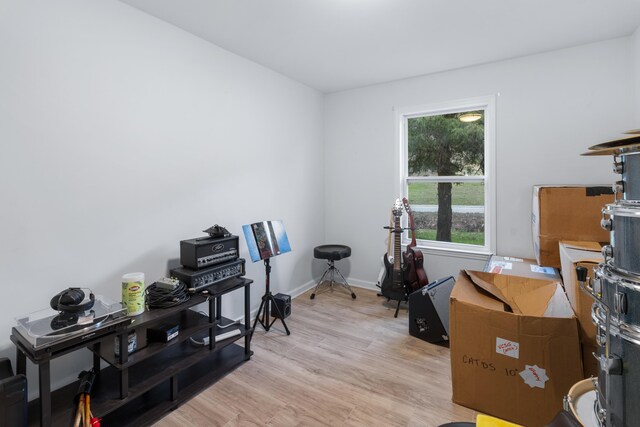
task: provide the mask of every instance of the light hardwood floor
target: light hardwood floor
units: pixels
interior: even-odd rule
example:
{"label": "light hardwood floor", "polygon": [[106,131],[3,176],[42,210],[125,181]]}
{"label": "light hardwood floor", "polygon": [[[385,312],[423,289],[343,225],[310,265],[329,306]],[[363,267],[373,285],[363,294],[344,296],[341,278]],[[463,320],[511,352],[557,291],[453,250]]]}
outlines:
{"label": "light hardwood floor", "polygon": [[474,421],[476,412],[451,402],[451,390],[449,349],[423,341],[408,335],[408,311],[404,303],[397,318],[393,317],[395,305],[377,296],[375,291],[354,288],[357,295],[356,301],[339,289],[318,294],[314,300],[309,299],[311,291],[293,299],[292,314],[286,321],[292,335],[286,336],[279,321],[266,334],[259,326],[253,337],[252,346],[254,354],[250,360],[209,388],[156,423],[155,427],[213,426],[434,426],[453,421]]}

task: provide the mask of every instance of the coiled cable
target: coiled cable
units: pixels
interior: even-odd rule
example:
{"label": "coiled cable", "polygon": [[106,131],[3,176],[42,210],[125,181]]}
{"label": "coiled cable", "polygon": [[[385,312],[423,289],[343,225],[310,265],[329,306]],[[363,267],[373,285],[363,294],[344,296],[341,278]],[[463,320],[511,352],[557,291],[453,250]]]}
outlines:
{"label": "coiled cable", "polygon": [[164,308],[172,307],[183,303],[190,299],[190,295],[186,286],[181,280],[174,289],[159,288],[155,283],[148,286],[145,291],[146,304],[149,309]]}

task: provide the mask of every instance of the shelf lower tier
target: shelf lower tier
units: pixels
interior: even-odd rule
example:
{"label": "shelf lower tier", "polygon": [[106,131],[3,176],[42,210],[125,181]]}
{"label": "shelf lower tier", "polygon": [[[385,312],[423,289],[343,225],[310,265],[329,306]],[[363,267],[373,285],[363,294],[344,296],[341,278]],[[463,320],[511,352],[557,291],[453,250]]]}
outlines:
{"label": "shelf lower tier", "polygon": [[153,356],[158,353],[165,351],[168,346],[177,345],[191,336],[202,331],[208,330],[210,324],[207,316],[201,314],[191,310],[185,310],[172,316],[164,318],[162,322],[179,326],[179,332],[177,337],[167,343],[153,342],[148,342],[146,335],[146,327],[135,328],[129,328],[137,332],[138,349],[129,355],[126,363],[120,364],[114,350],[116,337],[111,336],[107,339],[93,345],[89,349],[100,356],[104,360],[113,366],[119,369],[130,367]]}
{"label": "shelf lower tier", "polygon": [[[120,426],[137,426],[150,425],[168,411],[176,407],[219,379],[247,360],[250,355],[245,355],[245,347],[235,344],[232,339],[216,344],[215,351],[209,351],[208,347],[192,347],[187,341],[175,346],[129,369],[130,385],[128,398],[118,399],[120,371],[111,366],[102,370],[91,391],[91,407],[95,417],[104,418],[103,425]],[[73,403],[78,387],[78,381],[53,392],[52,398],[52,426],[69,426],[73,411]],[[40,403],[36,400],[30,403],[29,426],[37,426],[39,422],[38,409]],[[177,390],[172,401],[172,383],[174,379]],[[165,373],[161,376],[156,374],[159,368]]]}

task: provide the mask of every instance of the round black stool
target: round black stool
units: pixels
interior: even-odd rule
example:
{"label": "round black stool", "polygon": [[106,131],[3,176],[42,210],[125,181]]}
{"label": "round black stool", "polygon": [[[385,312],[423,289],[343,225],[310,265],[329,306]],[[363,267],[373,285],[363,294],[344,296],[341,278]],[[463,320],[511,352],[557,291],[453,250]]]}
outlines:
{"label": "round black stool", "polygon": [[[341,259],[350,257],[351,253],[351,249],[349,246],[336,244],[328,244],[315,247],[314,250],[314,257],[317,259],[323,259],[327,260],[328,266],[310,297],[312,299],[314,299],[316,294],[321,288],[324,279],[329,273],[331,278],[331,279],[327,287],[333,289],[334,282],[335,283],[347,289],[353,299],[357,298],[355,294],[340,271],[335,267],[334,262]],[[337,273],[343,281],[339,282],[335,280],[335,274]]]}

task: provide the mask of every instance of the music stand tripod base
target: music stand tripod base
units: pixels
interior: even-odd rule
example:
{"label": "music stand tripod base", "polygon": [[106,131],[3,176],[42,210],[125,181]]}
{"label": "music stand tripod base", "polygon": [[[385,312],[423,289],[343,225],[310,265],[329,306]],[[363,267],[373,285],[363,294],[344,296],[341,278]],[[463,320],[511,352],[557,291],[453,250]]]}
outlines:
{"label": "music stand tripod base", "polygon": [[[266,282],[265,293],[262,297],[261,302],[254,321],[251,333],[251,338],[259,321],[263,328],[267,333],[278,318],[283,325],[287,335],[291,335],[284,319],[284,313],[281,312],[270,290],[270,275],[271,267],[269,262],[269,258],[264,260],[266,275]],[[274,307],[278,315],[271,320],[270,311],[272,307]]]}

